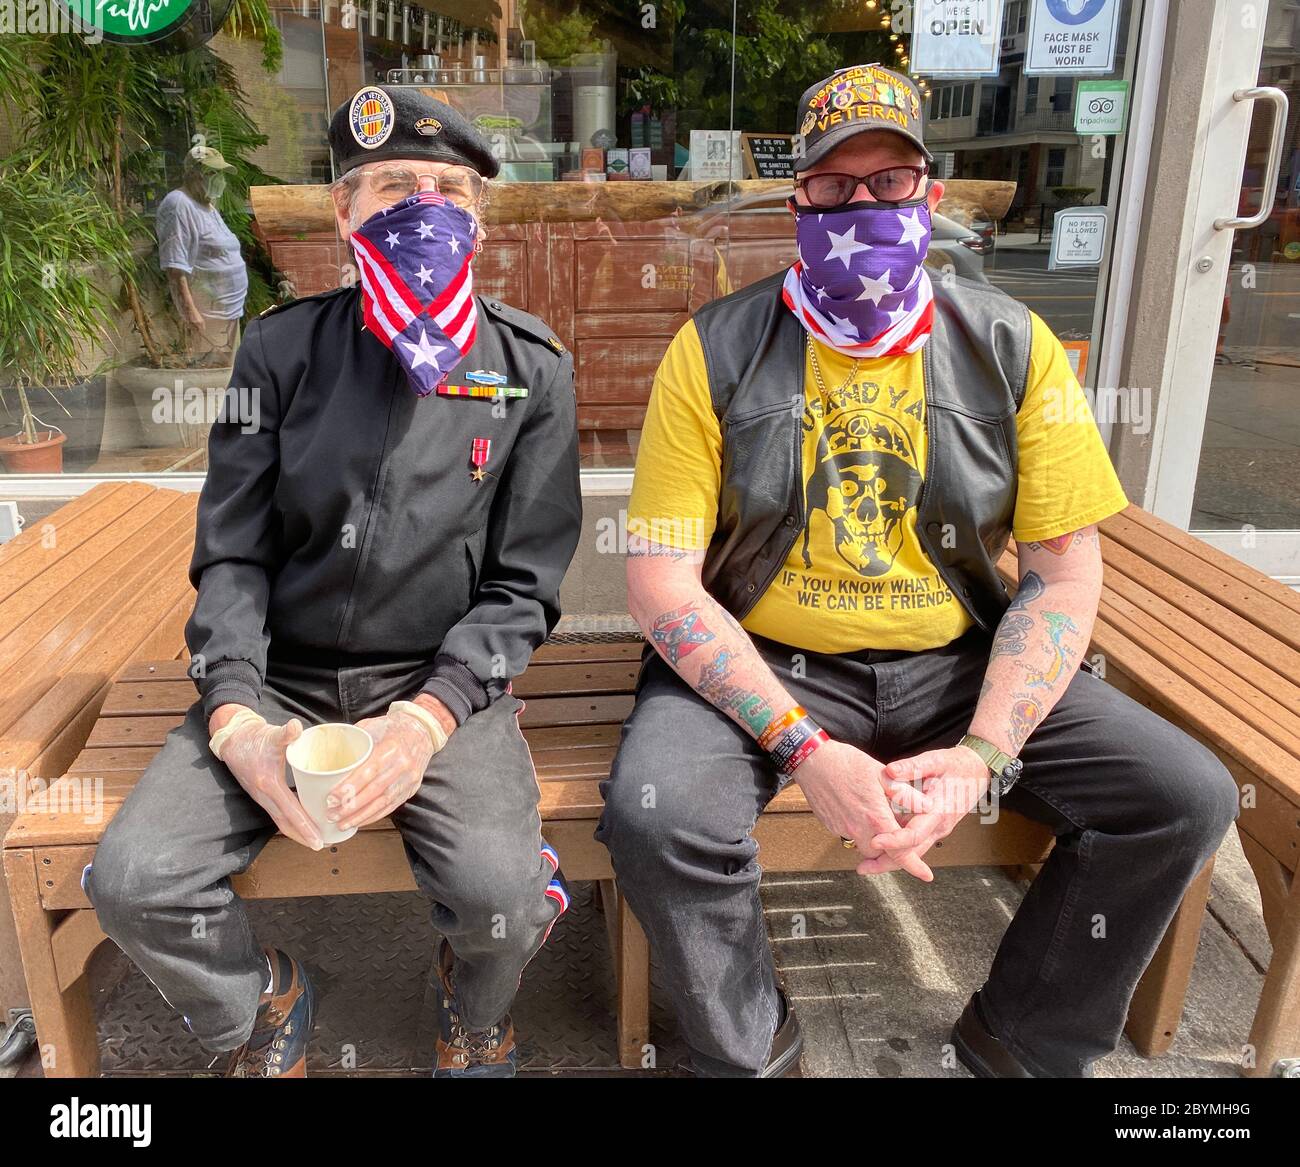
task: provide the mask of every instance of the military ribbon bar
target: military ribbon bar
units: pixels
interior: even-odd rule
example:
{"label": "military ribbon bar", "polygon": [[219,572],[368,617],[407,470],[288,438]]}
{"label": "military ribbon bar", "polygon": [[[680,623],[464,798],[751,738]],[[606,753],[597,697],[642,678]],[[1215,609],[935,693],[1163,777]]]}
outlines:
{"label": "military ribbon bar", "polygon": [[515,387],[500,385],[460,385],[440,384],[436,391],[438,395],[451,396],[460,396],[483,399],[506,398],[526,398],[529,390],[525,387]]}

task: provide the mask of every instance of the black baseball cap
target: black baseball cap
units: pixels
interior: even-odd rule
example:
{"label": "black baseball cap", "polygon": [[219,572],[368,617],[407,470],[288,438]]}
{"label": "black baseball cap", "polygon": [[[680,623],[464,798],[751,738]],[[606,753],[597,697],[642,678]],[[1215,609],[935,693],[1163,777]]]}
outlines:
{"label": "black baseball cap", "polygon": [[458,111],[419,87],[367,85],[336,109],[330,121],[329,140],[338,176],[368,162],[392,159],[425,159],[469,166],[485,177],[492,178],[499,173],[499,164],[481,133]]}
{"label": "black baseball cap", "polygon": [[806,90],[799,104],[795,165],[796,172],[809,168],[831,150],[856,134],[870,130],[887,130],[904,136],[918,148],[928,164],[934,157],[923,144],[921,96],[915,83],[908,77],[875,63],[842,68]]}

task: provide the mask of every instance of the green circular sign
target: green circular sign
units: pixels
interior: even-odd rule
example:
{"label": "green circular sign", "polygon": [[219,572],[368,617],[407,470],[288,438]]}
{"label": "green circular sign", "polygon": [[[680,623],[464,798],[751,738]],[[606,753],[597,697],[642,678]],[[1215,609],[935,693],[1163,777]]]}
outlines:
{"label": "green circular sign", "polygon": [[1300,241],[1292,241],[1287,243],[1284,249],[1284,256],[1289,260],[1293,260],[1300,259]]}
{"label": "green circular sign", "polygon": [[195,6],[194,0],[63,0],[71,13],[84,28],[102,33],[105,39],[119,43],[136,44],[152,43],[170,36],[183,27]]}

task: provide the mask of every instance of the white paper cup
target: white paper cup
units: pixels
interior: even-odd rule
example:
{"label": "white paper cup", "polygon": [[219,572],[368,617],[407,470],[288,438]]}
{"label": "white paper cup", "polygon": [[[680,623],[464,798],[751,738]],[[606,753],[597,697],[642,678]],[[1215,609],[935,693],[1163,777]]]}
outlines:
{"label": "white paper cup", "polygon": [[287,748],[286,758],[291,770],[299,799],[309,817],[316,823],[324,843],[330,844],[342,842],[352,837],[357,828],[342,830],[327,818],[326,797],[341,781],[368,758],[373,748],[373,738],[365,731],[347,723],[325,723],[308,728]]}

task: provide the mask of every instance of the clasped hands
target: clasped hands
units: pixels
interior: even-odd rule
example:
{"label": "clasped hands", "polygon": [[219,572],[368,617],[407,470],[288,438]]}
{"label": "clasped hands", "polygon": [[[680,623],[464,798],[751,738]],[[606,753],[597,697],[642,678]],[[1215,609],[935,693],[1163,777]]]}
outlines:
{"label": "clasped hands", "polygon": [[849,744],[830,740],[813,752],[794,774],[816,818],[829,830],[854,842],[863,858],[856,871],[864,876],[900,869],[928,883],[934,878],[924,856],[935,843],[945,838],[982,798],[990,784],[990,772],[982,759],[966,746],[928,751],[884,765]]}
{"label": "clasped hands", "polygon": [[[392,813],[419,790],[430,760],[457,725],[449,710],[435,699],[427,698],[419,704],[435,724],[397,702],[382,716],[364,719],[355,724],[369,734],[375,744],[368,758],[334,788],[327,800],[328,815],[340,829],[347,830],[373,823]],[[227,736],[214,735],[220,757],[244,790],[269,814],[282,834],[315,851],[324,845],[315,823],[310,819],[287,780],[286,750],[305,730],[297,717],[282,725],[272,725],[244,706],[229,717],[222,715],[232,707],[223,707],[215,712],[212,723],[232,727]]]}

